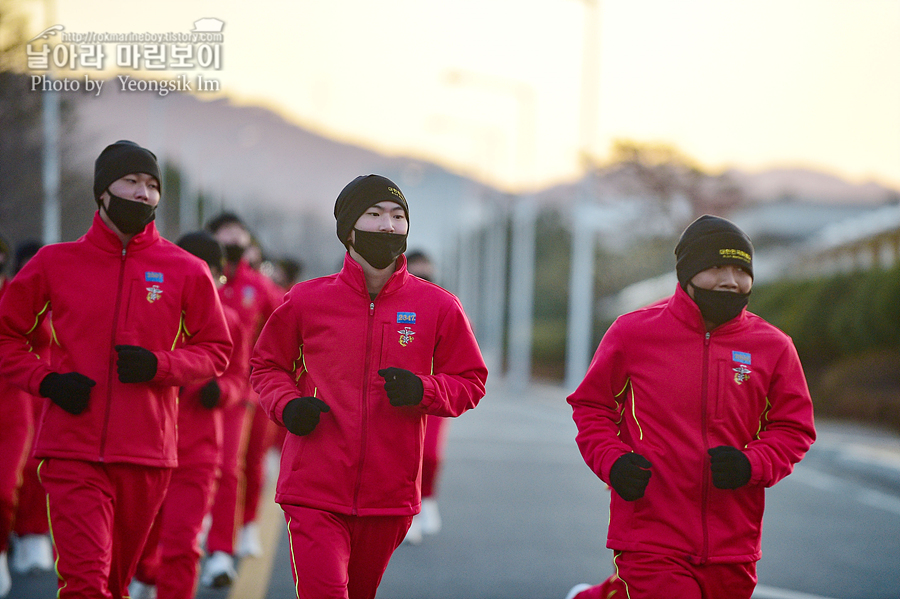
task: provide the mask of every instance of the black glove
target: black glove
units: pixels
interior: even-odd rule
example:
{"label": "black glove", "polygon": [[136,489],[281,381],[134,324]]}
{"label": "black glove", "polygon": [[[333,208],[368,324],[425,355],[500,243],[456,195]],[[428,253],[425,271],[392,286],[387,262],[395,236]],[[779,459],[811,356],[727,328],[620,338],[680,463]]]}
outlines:
{"label": "black glove", "polygon": [[39,387],[39,394],[50,399],[60,407],[70,414],[77,415],[83,412],[87,407],[90,396],[91,388],[96,384],[94,380],[77,372],[71,372],[63,374],[53,372],[44,377]]}
{"label": "black glove", "polygon": [[419,404],[423,400],[424,390],[422,380],[415,374],[405,369],[390,367],[378,371],[378,375],[385,379],[384,387],[391,405],[396,406],[410,406]]}
{"label": "black glove", "polygon": [[200,402],[202,406],[208,409],[213,409],[219,404],[219,400],[221,396],[221,390],[219,385],[215,379],[212,379],[200,389],[199,394]]}
{"label": "black glove", "polygon": [[312,432],[318,424],[320,419],[320,413],[326,413],[330,411],[330,407],[326,403],[319,399],[314,397],[307,396],[291,400],[285,407],[282,414],[282,419],[289,432],[299,436],[303,436]]}
{"label": "black glove", "polygon": [[116,345],[115,349],[118,353],[117,368],[119,381],[125,383],[140,383],[147,382],[153,379],[157,372],[158,360],[152,352],[142,347],[130,345]]}
{"label": "black glove", "polygon": [[711,460],[712,481],[715,487],[721,489],[736,489],[745,485],[751,480],[751,463],[745,454],[739,449],[729,446],[720,446],[708,450]]}
{"label": "black glove", "polygon": [[625,501],[634,501],[643,497],[651,475],[651,463],[642,455],[635,453],[626,453],[618,458],[614,463],[610,471],[610,485]]}

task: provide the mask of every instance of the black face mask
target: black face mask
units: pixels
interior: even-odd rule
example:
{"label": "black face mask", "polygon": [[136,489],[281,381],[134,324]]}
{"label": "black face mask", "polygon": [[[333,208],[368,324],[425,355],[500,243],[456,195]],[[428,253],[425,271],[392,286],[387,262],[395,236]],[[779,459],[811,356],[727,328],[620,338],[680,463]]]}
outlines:
{"label": "black face mask", "polygon": [[727,291],[717,291],[699,288],[691,283],[687,283],[693,288],[694,294],[693,299],[698,306],[704,319],[712,323],[716,327],[738,316],[743,308],[747,306],[750,293],[743,294]]}
{"label": "black face mask", "polygon": [[129,200],[116,196],[107,190],[110,198],[108,208],[103,207],[112,223],[125,235],[134,235],[142,231],[150,222],[154,220],[156,207],[137,201]]}
{"label": "black face mask", "polygon": [[373,267],[380,270],[389,267],[406,249],[406,235],[382,232],[371,232],[355,229],[355,240],[352,244],[355,250]]}
{"label": "black face mask", "polygon": [[224,245],[225,258],[227,262],[233,264],[237,264],[241,259],[245,251],[244,247],[234,244]]}

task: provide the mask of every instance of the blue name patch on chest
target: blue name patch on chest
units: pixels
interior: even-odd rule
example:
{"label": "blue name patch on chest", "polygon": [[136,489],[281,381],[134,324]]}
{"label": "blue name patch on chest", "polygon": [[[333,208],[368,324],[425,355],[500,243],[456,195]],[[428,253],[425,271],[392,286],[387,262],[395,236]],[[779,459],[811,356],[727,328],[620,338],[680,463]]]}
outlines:
{"label": "blue name patch on chest", "polygon": [[416,324],[416,312],[397,312],[397,324]]}
{"label": "blue name patch on chest", "polygon": [[742,364],[751,365],[751,354],[746,352],[732,351],[733,362],[734,361]]}
{"label": "blue name patch on chest", "polygon": [[145,271],[145,280],[149,282],[154,282],[163,283],[163,273],[157,272]]}

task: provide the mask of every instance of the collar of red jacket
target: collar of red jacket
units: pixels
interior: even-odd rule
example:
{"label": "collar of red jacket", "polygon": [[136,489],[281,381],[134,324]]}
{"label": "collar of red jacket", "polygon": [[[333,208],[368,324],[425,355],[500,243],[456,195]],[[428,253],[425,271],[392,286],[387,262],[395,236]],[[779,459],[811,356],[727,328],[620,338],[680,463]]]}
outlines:
{"label": "collar of red jacket", "polygon": [[[103,250],[113,253],[120,254],[123,248],[118,235],[101,219],[99,210],[95,213],[92,225],[85,236],[86,239]],[[155,243],[160,237],[154,222],[150,222],[144,229],[130,240],[127,247],[129,252],[141,250]]]}
{"label": "collar of red jacket", "polygon": [[[667,308],[672,311],[676,318],[686,324],[690,328],[705,334],[706,329],[702,315],[698,306],[686,291],[682,288],[680,284],[677,284],[675,294],[668,299]],[[739,327],[743,324],[747,314],[747,310],[745,307],[738,316],[730,321],[721,325],[714,330],[717,334],[721,332],[726,332]]]}
{"label": "collar of red jacket", "polygon": [[[343,281],[350,286],[368,297],[368,293],[363,270],[361,266],[346,251],[344,259],[343,267],[338,275],[339,279]],[[401,288],[408,278],[409,274],[406,268],[407,263],[405,255],[401,254],[397,260],[395,272],[391,276],[379,294],[381,296],[392,293]]]}

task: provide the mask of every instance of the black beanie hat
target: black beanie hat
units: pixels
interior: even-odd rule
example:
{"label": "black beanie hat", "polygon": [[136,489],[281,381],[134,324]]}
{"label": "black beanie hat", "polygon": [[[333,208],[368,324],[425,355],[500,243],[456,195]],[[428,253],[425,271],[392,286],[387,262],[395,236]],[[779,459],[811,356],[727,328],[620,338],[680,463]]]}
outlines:
{"label": "black beanie hat", "polygon": [[752,262],[754,250],[749,237],[731,221],[717,216],[703,215],[688,226],[683,233],[675,249],[677,278],[682,287],[686,287],[687,283],[698,273],[708,268],[728,264],[733,264],[741,267],[753,277]]}
{"label": "black beanie hat", "polygon": [[397,186],[391,180],[379,175],[371,174],[366,176],[359,176],[345,186],[337,198],[334,209],[334,215],[336,219],[337,235],[342,244],[346,246],[348,238],[357,220],[370,207],[382,201],[390,201],[399,204],[403,209],[409,221],[409,214],[407,201]]}
{"label": "black beanie hat", "polygon": [[153,176],[160,185],[160,193],[162,180],[157,159],[155,154],[131,141],[121,140],[106,147],[96,159],[93,188],[95,199],[99,205],[101,194],[115,181],[130,173],[144,173]]}
{"label": "black beanie hat", "polygon": [[213,235],[205,231],[197,231],[184,234],[179,239],[176,244],[183,249],[203,260],[212,267],[222,268],[222,264],[224,259],[224,253],[220,243],[216,239]]}
{"label": "black beanie hat", "polygon": [[16,247],[14,267],[14,272],[18,273],[27,261],[29,259],[35,255],[42,246],[41,242],[34,240],[27,240],[22,242]]}

